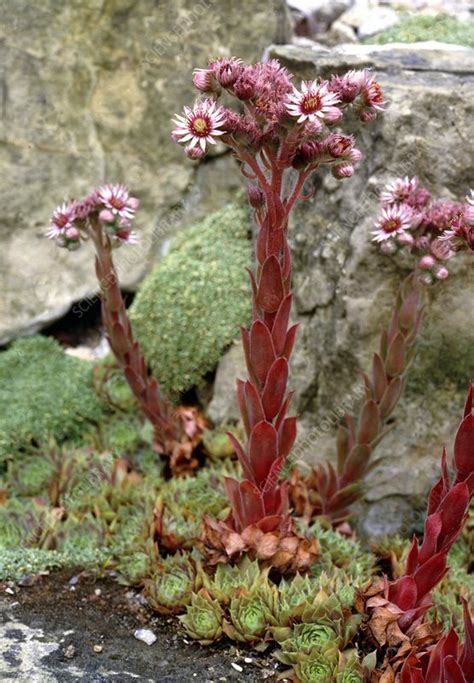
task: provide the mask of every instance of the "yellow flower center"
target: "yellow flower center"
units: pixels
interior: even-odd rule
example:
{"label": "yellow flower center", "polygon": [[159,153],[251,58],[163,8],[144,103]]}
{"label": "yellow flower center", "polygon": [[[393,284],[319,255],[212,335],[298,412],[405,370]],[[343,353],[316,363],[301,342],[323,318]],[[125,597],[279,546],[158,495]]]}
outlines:
{"label": "yellow flower center", "polygon": [[305,113],[309,113],[315,111],[319,109],[321,104],[321,99],[317,94],[313,94],[307,96],[303,101],[302,108]]}
{"label": "yellow flower center", "polygon": [[384,231],[389,233],[394,231],[398,229],[400,227],[400,223],[398,219],[390,219],[385,223],[384,227]]}
{"label": "yellow flower center", "polygon": [[208,123],[206,119],[201,117],[197,117],[193,122],[193,129],[197,135],[205,135],[208,133],[209,127]]}

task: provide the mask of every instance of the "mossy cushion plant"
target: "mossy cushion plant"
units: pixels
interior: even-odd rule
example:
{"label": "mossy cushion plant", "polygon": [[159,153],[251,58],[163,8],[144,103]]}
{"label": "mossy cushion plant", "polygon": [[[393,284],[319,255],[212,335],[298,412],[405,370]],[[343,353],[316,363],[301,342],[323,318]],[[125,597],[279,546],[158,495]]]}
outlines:
{"label": "mossy cushion plant", "polygon": [[246,210],[236,205],[230,205],[208,217],[203,223],[193,226],[175,240],[168,255],[157,266],[144,282],[130,310],[130,315],[136,335],[149,362],[164,391],[169,395],[176,395],[199,383],[205,374],[215,367],[224,349],[238,334],[238,328],[247,322],[250,316],[248,276],[244,269],[251,264],[250,243],[248,236],[249,216]]}
{"label": "mossy cushion plant", "polygon": [[401,42],[406,43],[418,42],[434,40],[442,42],[474,47],[474,21],[461,21],[455,17],[446,15],[439,15],[433,16],[404,14],[396,25],[379,34],[366,39],[365,42],[381,44]]}
{"label": "mossy cushion plant", "polygon": [[94,391],[91,365],[66,355],[58,343],[53,339],[41,336],[19,339],[5,352],[0,354],[0,462],[22,449],[44,442],[51,437],[58,440],[80,438],[86,426],[98,420],[101,413],[101,402]]}

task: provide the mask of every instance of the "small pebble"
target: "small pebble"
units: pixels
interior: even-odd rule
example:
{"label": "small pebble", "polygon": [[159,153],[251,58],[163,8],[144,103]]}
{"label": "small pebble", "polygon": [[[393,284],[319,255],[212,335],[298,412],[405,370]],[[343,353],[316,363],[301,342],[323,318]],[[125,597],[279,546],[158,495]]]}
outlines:
{"label": "small pebble", "polygon": [[100,596],[102,592],[100,588],[96,588],[94,592],[96,596]]}
{"label": "small pebble", "polygon": [[12,588],[8,587],[6,587],[5,590],[6,593],[10,595],[14,595],[15,593],[15,592]]}
{"label": "small pebble", "polygon": [[248,657],[245,657],[244,660],[245,663],[248,664],[252,664],[253,662],[252,658]]}
{"label": "small pebble", "polygon": [[97,653],[101,653],[103,650],[103,646],[101,645],[94,645],[93,648],[94,652]]}
{"label": "small pebble", "polygon": [[69,584],[72,586],[76,585],[79,581],[79,577],[80,576],[76,575],[72,577],[71,577],[69,581]]}
{"label": "small pebble", "polygon": [[64,657],[67,659],[72,659],[75,655],[75,648],[73,644],[69,644],[64,650]]}
{"label": "small pebble", "polygon": [[134,633],[134,637],[150,646],[156,643],[157,637],[151,630],[142,628],[144,629],[137,629]]}
{"label": "small pebble", "polygon": [[243,672],[243,668],[239,665],[235,663],[232,662],[231,665],[234,669],[240,673]]}

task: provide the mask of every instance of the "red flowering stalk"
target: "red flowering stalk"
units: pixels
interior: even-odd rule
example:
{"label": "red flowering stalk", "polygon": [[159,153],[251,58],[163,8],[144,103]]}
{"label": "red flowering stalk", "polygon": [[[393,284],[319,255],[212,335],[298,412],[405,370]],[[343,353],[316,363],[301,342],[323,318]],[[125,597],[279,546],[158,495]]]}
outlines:
{"label": "red flowering stalk", "polygon": [[387,185],[381,195],[381,212],[373,233],[373,241],[378,243],[385,254],[395,254],[400,251],[408,251],[417,257],[417,269],[421,280],[427,284],[448,277],[448,261],[460,250],[474,251],[474,194],[473,190],[463,203],[433,199],[428,189],[420,186],[417,177],[397,179]]}
{"label": "red flowering stalk", "polygon": [[110,346],[141,409],[154,427],[154,449],[167,460],[169,470],[174,473],[181,473],[194,469],[198,464],[195,451],[200,443],[204,425],[202,419],[194,409],[180,407],[176,409],[161,393],[156,379],[150,375],[147,364],[133,333],[119,285],[117,273],[113,263],[112,250],[122,244],[132,244],[136,242],[136,236],[132,229],[132,224],[138,204],[138,199],[129,196],[128,190],[122,185],[105,185],[92,193],[84,200],[67,202],[55,210],[47,236],[55,239],[58,245],[72,251],[79,248],[83,240],[92,239],[96,252],[96,272],[100,284],[102,320]]}
{"label": "red flowering stalk", "polygon": [[365,491],[364,476],[372,465],[371,458],[374,450],[386,433],[386,424],[403,392],[408,368],[414,356],[416,339],[421,325],[423,309],[421,286],[413,273],[401,284],[388,329],[383,331],[380,341],[380,351],[373,356],[371,375],[363,374],[365,393],[357,420],[347,413],[344,419],[346,424],[339,426],[336,440],[337,454],[337,470],[329,461],[315,466],[305,478],[297,469],[293,471],[290,484],[290,497],[297,514],[304,517],[309,521],[316,516],[326,516],[334,526],[340,524],[350,516],[349,506],[361,499]]}
{"label": "red flowering stalk", "polygon": [[[372,121],[383,106],[383,96],[375,79],[366,72],[351,72],[343,77],[303,82],[300,91],[292,86],[290,74],[275,60],[250,66],[234,58],[214,61],[207,69],[195,71],[194,84],[209,96],[177,118],[173,139],[186,146],[186,154],[193,159],[203,156],[216,137],[232,149],[250,183],[249,198],[259,229],[255,247],[257,268],[252,276],[253,322],[250,328],[241,330],[249,378],[237,382],[237,397],[248,441],[243,445],[230,435],[243,469],[243,481],[227,478],[225,483],[231,506],[231,513],[223,523],[205,519],[205,542],[211,562],[227,561],[246,552],[284,571],[304,570],[315,559],[316,544],[295,534],[289,511],[288,482],[280,482],[280,474],[296,438],[296,418],[288,415],[292,392],[287,391],[289,364],[298,325],[289,326],[292,299],[291,288],[292,265],[288,237],[288,217],[310,175],[324,165],[329,165],[335,178],[349,178],[362,154],[355,148],[353,137],[329,129],[341,120],[349,105],[362,121]],[[215,104],[222,90],[241,101],[245,113],[239,114]]]}
{"label": "red flowering stalk", "polygon": [[470,616],[467,603],[463,598],[465,643],[461,645],[457,634],[453,627],[432,649],[424,653],[411,655],[406,659],[396,683],[437,683],[441,681],[445,683],[469,683],[474,681],[474,625]]}
{"label": "red flowering stalk", "polygon": [[461,532],[467,517],[470,499],[474,493],[474,439],[473,384],[468,393],[463,419],[455,437],[453,465],[456,478],[451,482],[446,461],[446,450],[443,451],[440,480],[434,485],[429,494],[427,516],[425,522],[423,542],[421,548],[415,537],[408,556],[404,576],[390,582],[387,578],[373,580],[365,590],[358,592],[358,608],[366,617],[364,629],[370,641],[380,647],[408,647],[426,631],[425,616],[431,605],[431,592],[448,572],[447,555]]}

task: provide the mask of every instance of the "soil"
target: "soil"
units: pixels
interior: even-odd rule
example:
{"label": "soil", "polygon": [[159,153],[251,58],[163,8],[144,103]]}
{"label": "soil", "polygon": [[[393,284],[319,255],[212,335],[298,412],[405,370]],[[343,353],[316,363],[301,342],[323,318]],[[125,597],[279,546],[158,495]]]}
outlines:
{"label": "soil", "polygon": [[[237,647],[229,641],[222,641],[211,647],[203,647],[185,637],[176,619],[159,615],[149,609],[139,591],[121,586],[111,578],[96,579],[90,576],[55,573],[38,577],[29,585],[19,586],[13,583],[0,583],[0,681],[39,683],[64,683],[116,681],[122,683],[129,681],[171,683],[215,683],[237,681],[276,681],[276,661],[268,654],[258,655],[250,649]],[[136,639],[133,633],[139,628],[149,628],[158,638],[151,647]]]}

